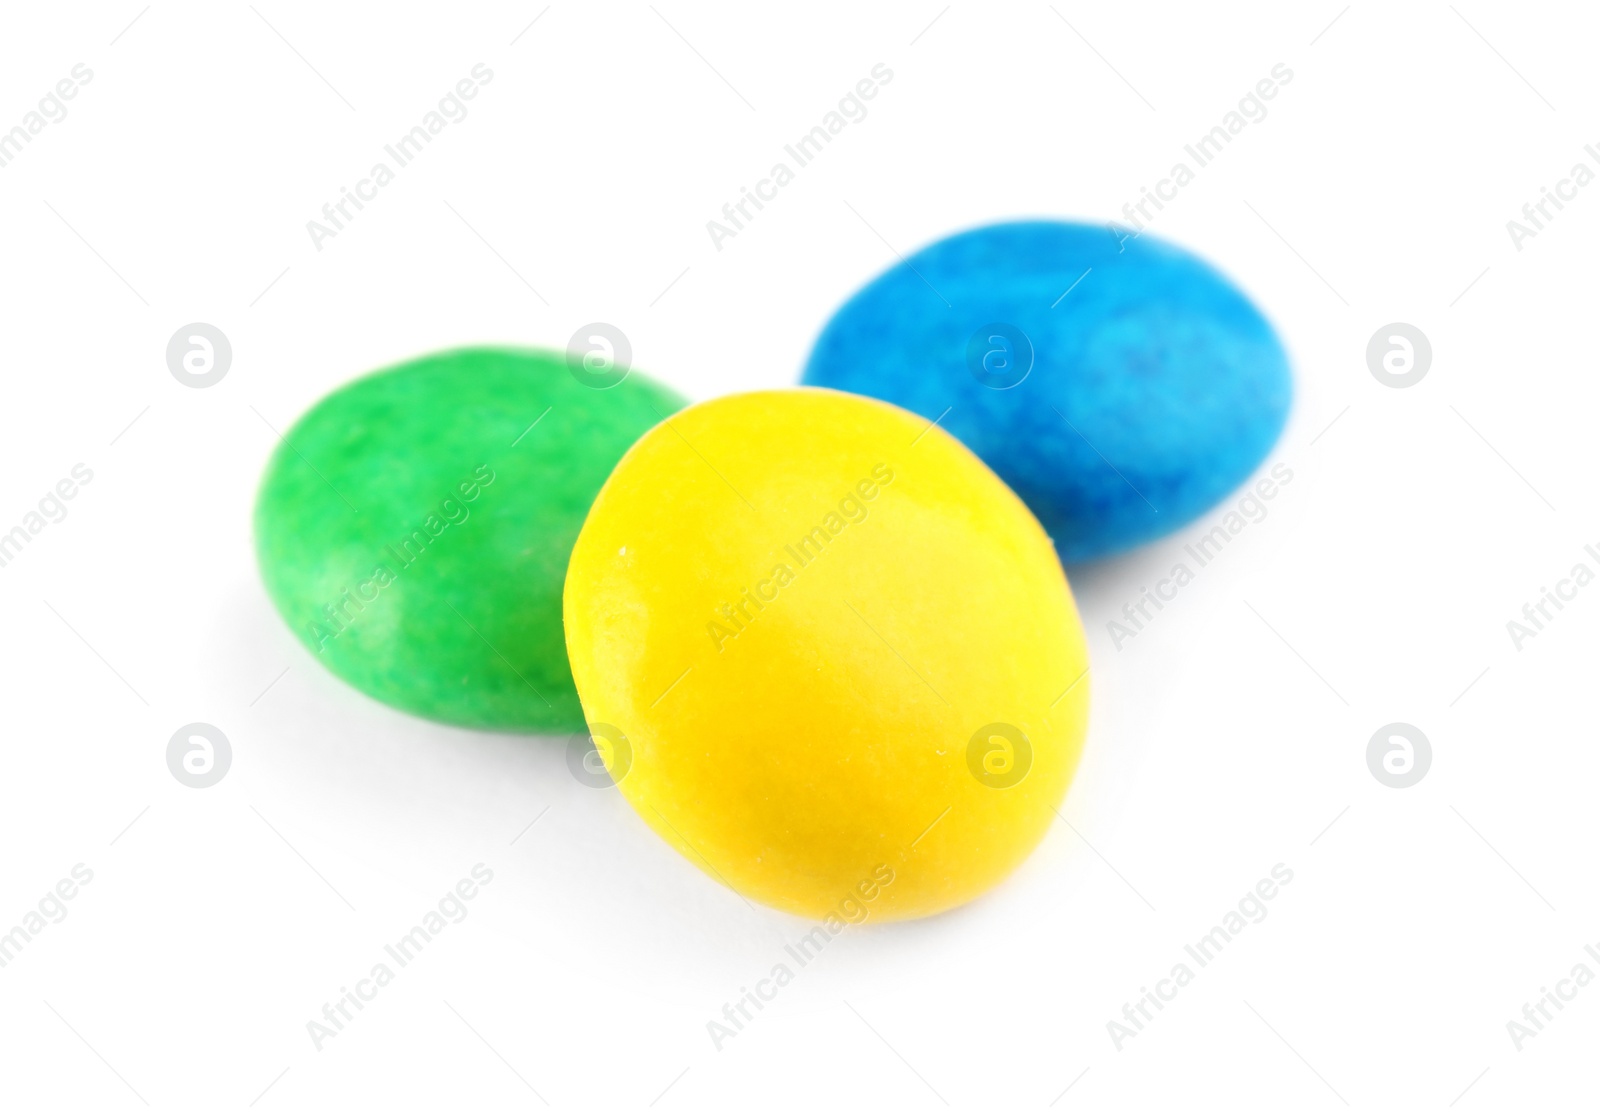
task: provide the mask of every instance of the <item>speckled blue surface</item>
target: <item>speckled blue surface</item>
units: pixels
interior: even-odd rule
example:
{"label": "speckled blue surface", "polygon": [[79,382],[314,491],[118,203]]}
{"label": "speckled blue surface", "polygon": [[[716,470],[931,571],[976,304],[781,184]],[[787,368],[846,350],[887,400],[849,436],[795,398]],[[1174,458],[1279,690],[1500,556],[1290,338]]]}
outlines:
{"label": "speckled blue surface", "polygon": [[[938,241],[886,272],[854,295],[826,325],[806,365],[802,382],[879,397],[932,419],[947,411],[940,424],[973,449],[1032,508],[1069,564],[1103,557],[1167,534],[1202,514],[1250,476],[1276,442],[1289,412],[1292,390],[1287,358],[1271,326],[1237,287],[1197,256],[1147,235],[1125,239],[1105,225],[1036,221],[990,225]],[[1031,344],[1032,367],[1019,383],[1000,390],[979,380],[1006,383],[1019,372]],[[1009,339],[994,324],[1018,328],[1027,340]]]}

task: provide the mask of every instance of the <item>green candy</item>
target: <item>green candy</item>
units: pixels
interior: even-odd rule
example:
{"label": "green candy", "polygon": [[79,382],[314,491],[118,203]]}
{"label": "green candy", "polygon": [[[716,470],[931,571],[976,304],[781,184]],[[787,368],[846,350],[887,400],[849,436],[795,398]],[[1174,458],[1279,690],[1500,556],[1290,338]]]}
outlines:
{"label": "green candy", "polygon": [[371,374],[325,397],[293,426],[268,463],[255,510],[256,549],[268,594],[295,634],[331,672],[377,700],[427,718],[475,728],[537,732],[582,730],[584,720],[568,664],[562,624],[562,589],[571,549],[595,496],[617,462],[640,435],[685,404],[678,395],[634,373],[618,382],[569,365],[565,353],[472,347],[436,354]]}

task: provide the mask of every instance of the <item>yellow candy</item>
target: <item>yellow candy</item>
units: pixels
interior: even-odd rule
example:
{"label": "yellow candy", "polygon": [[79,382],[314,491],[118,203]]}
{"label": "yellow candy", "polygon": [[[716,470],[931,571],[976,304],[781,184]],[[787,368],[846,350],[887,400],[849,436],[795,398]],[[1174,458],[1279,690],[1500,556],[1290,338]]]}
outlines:
{"label": "yellow candy", "polygon": [[593,505],[571,556],[563,599],[572,675],[598,748],[621,792],[654,830],[708,874],[750,898],[831,924],[927,916],[973,899],[1005,878],[1046,834],[1077,764],[1088,714],[1087,648],[1073,599],[1049,539],[1023,503],[969,451],[935,424],[883,402],[809,388],[724,397],[683,410],[648,432],[620,461]]}

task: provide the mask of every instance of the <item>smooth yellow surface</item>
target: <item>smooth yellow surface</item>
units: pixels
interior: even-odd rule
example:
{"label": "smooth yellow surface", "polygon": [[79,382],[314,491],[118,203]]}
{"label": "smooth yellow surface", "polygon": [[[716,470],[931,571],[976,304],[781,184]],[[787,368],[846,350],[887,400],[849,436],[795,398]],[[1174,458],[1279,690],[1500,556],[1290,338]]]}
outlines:
{"label": "smooth yellow surface", "polygon": [[[580,698],[589,723],[615,727],[627,744],[599,744],[620,790],[652,828],[704,871],[752,899],[819,920],[901,919],[929,915],[973,899],[1007,876],[1046,834],[1077,764],[1088,714],[1087,647],[1067,582],[1046,534],[1020,500],[970,452],[936,425],[885,403],[831,391],[804,389],[734,395],[692,406],[652,429],[622,459],[595,501],[570,559],[564,599],[567,645]],[[1013,726],[1025,743],[1012,742],[992,725]]]}

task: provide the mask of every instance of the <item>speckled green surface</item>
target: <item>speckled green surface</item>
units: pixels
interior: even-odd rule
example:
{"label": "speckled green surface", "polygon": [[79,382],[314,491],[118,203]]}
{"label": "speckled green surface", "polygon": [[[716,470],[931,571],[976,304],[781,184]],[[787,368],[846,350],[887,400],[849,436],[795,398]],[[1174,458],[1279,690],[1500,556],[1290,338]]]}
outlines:
{"label": "speckled green surface", "polygon": [[478,347],[437,354],[368,375],[325,397],[290,429],[266,468],[255,511],[256,549],[268,593],[295,634],[326,667],[364,693],[410,713],[469,727],[537,732],[578,730],[584,720],[569,671],[562,627],[562,587],[571,548],[596,493],[622,454],[643,432],[685,404],[679,396],[635,372],[608,390],[583,386],[569,373],[564,353]]}

